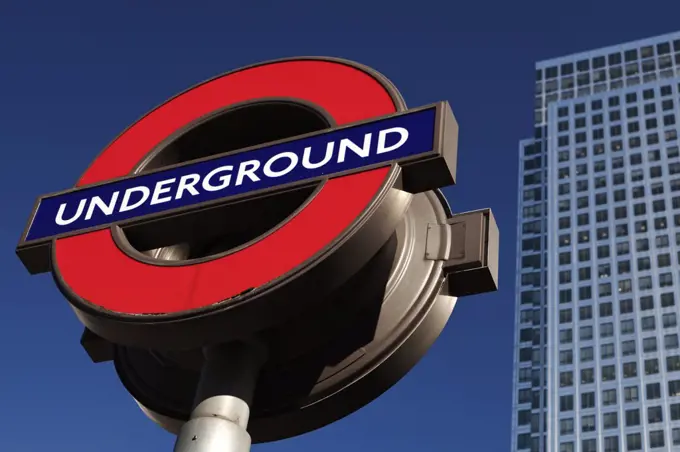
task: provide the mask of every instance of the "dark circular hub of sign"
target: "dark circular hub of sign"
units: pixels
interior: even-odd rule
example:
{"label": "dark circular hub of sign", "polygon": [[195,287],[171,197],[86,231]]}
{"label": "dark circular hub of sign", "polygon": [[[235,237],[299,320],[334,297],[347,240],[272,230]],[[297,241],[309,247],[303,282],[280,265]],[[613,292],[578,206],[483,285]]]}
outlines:
{"label": "dark circular hub of sign", "polygon": [[[161,169],[168,166],[187,162],[325,129],[334,125],[333,119],[319,108],[303,102],[286,99],[271,99],[273,100],[247,102],[209,115],[170,137],[149,154],[136,169],[135,174]],[[184,242],[157,249],[150,249],[145,237],[136,237],[132,234],[126,236],[124,227],[122,231],[130,247],[154,259],[169,261],[179,261],[205,258],[243,246],[271,230],[300,208],[314,191],[316,187],[308,187],[254,200],[244,210],[234,206],[222,207],[216,221],[221,221],[220,226],[199,224],[185,238]]]}
{"label": "dark circular hub of sign", "polygon": [[[255,442],[273,441],[301,434],[328,424],[358,409],[377,397],[407,373],[436,339],[449,318],[455,300],[446,293],[441,261],[425,259],[425,241],[419,238],[426,235],[428,224],[443,224],[450,215],[446,202],[439,193],[429,192],[414,196],[406,216],[392,236],[369,262],[343,286],[333,292],[324,312],[313,312],[262,332],[260,336],[269,348],[270,357],[258,381],[248,429]],[[177,432],[190,413],[199,376],[200,352],[158,353],[133,348],[117,347],[115,365],[122,382],[149,417],[171,432]]]}

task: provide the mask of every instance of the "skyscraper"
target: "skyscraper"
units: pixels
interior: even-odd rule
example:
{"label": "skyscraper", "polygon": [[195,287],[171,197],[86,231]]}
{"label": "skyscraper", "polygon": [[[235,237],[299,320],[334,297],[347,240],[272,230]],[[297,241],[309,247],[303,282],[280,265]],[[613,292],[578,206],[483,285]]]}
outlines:
{"label": "skyscraper", "polygon": [[520,142],[520,154],[515,356],[512,434],[512,451],[559,452],[680,451],[680,351],[678,318],[680,311],[680,32],[544,61],[536,64],[534,137]]}

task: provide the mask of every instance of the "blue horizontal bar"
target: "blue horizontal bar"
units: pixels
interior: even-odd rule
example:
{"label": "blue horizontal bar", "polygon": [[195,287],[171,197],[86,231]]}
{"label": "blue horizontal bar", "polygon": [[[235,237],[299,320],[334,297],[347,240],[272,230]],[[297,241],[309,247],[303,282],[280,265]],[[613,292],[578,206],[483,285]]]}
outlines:
{"label": "blue horizontal bar", "polygon": [[349,127],[334,129],[298,139],[259,147],[241,152],[219,155],[212,158],[150,173],[43,197],[39,202],[24,241],[34,241],[104,226],[177,209],[187,208],[211,201],[223,200],[261,190],[273,190],[288,184],[354,171],[380,164],[409,159],[433,151],[437,114],[434,106]]}

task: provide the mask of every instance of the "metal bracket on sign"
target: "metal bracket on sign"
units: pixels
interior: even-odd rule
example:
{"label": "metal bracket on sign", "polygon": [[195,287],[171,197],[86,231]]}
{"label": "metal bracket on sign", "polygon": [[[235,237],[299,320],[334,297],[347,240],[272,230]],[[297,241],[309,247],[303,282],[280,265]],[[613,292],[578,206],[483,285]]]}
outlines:
{"label": "metal bracket on sign", "polygon": [[447,224],[428,224],[425,259],[444,261],[444,271],[447,276],[450,295],[458,297],[496,291],[498,287],[498,271],[499,231],[494,217],[490,209],[484,209],[457,214],[447,220]]}

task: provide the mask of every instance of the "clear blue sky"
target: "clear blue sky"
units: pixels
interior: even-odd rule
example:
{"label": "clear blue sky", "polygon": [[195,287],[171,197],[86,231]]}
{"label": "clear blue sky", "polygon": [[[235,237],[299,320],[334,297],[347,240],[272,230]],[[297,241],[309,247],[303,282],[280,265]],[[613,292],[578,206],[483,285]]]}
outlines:
{"label": "clear blue sky", "polygon": [[376,402],[336,424],[292,440],[254,447],[254,451],[463,451],[496,452],[509,450],[510,428],[517,154],[518,140],[532,134],[533,61],[680,29],[680,2],[673,0],[577,0],[569,2],[479,0],[474,2],[432,1],[314,1],[200,2],[196,7],[187,2],[82,1],[3,2],[0,6],[0,164],[0,351],[0,448],[10,452],[171,451],[174,438],[147,420],[121,387],[110,364],[93,365],[78,344],[82,328],[48,275],[30,277],[14,255],[14,248],[37,195],[71,187],[95,155],[128,124],[170,96],[206,78],[248,64],[284,56],[323,55],[346,57],[374,67],[395,81],[410,107],[448,99],[461,126],[459,185],[448,192],[455,211],[492,207],[501,229],[501,291],[460,301],[444,334],[417,368]]}

